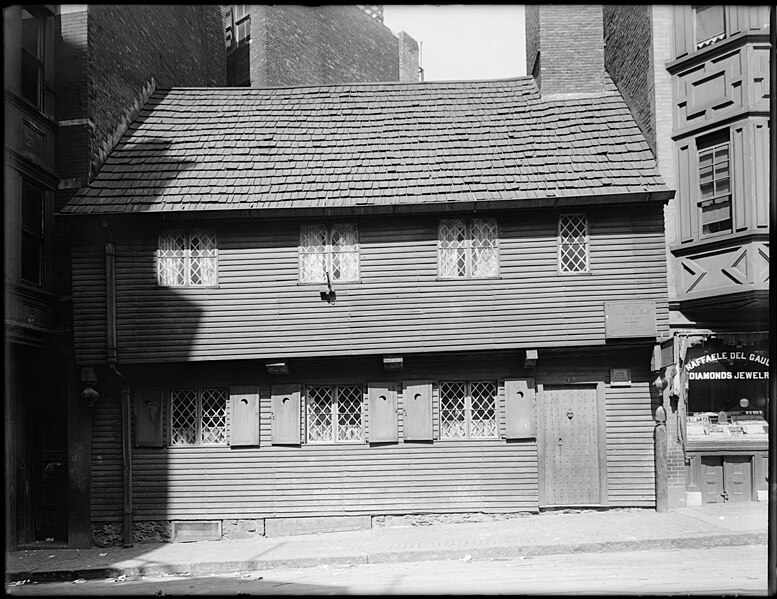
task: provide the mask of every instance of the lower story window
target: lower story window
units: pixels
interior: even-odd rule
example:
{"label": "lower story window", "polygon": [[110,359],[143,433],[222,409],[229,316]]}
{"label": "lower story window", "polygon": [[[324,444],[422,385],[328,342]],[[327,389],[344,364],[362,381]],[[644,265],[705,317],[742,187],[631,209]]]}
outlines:
{"label": "lower story window", "polygon": [[308,386],[306,395],[307,417],[307,442],[358,442],[363,440],[362,411],[363,396],[361,386],[355,385],[348,386]]}
{"label": "lower story window", "polygon": [[440,428],[441,438],[455,439],[462,438],[497,438],[496,404],[497,392],[497,384],[492,381],[478,381],[476,382],[440,382]]}
{"label": "lower story window", "polygon": [[205,388],[203,389],[180,389],[171,391],[170,404],[170,421],[171,445],[176,446],[209,445],[226,444],[226,390],[215,388]]}

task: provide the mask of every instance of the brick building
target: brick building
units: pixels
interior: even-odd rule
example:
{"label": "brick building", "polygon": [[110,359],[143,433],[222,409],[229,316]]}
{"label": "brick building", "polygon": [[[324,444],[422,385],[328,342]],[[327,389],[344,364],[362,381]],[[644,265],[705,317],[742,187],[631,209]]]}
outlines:
{"label": "brick building", "polygon": [[604,6],[605,63],[656,156],[664,180],[678,192],[665,211],[671,337],[666,340],[654,366],[664,392],[667,417],[667,500],[671,506],[727,501],[765,500],[767,493],[768,442],[766,420],[769,390],[769,138],[770,90],[770,60],[774,61],[768,6],[610,5]]}
{"label": "brick building", "polygon": [[5,185],[4,192],[6,356],[5,402],[6,547],[12,548],[49,537],[76,548],[90,545],[89,523],[91,451],[91,419],[87,392],[82,399],[82,377],[73,360],[69,231],[54,215],[76,191],[93,179],[115,142],[157,85],[210,86],[226,84],[222,15],[217,6],[92,5],[19,5],[4,8],[5,128]]}
{"label": "brick building", "polygon": [[404,31],[395,36],[383,23],[382,6],[332,5],[319,6],[285,5],[223,5],[227,53],[227,80],[229,86],[270,87],[384,81],[419,81],[418,43]]}

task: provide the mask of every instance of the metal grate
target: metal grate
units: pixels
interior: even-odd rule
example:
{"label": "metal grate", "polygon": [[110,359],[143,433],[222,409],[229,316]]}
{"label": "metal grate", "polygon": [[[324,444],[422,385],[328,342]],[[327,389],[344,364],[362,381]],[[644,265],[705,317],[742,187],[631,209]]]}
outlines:
{"label": "metal grate", "polygon": [[587,223],[585,215],[577,214],[567,214],[559,216],[559,268],[562,273],[588,272],[588,240]]}

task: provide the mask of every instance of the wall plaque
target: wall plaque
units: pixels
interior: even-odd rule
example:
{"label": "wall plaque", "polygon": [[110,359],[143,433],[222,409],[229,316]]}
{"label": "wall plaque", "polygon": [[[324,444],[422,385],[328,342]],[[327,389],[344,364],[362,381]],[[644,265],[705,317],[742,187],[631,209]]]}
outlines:
{"label": "wall plaque", "polygon": [[619,386],[631,386],[631,368],[610,368],[610,383],[612,387]]}
{"label": "wall plaque", "polygon": [[656,315],[656,303],[652,301],[613,301],[604,303],[605,321],[605,338],[624,338],[653,337],[657,336]]}

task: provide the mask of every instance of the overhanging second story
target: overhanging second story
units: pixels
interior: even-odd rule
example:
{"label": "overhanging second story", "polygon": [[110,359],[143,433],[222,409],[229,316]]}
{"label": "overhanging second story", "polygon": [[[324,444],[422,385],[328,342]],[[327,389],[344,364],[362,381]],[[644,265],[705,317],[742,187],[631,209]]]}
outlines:
{"label": "overhanging second story", "polygon": [[611,87],[600,93],[553,100],[543,100],[530,77],[504,81],[400,84],[360,84],[314,88],[157,90],[107,160],[92,184],[74,197],[63,212],[73,231],[74,322],[77,358],[81,363],[102,362],[112,346],[120,362],[249,359],[595,345],[625,342],[649,343],[668,331],[663,207],[673,194],[661,180],[649,148],[619,95]]}
{"label": "overhanging second story", "polygon": [[674,6],[674,59],[666,66],[672,76],[674,113],[673,136],[676,151],[677,193],[677,217],[674,243],[670,247],[675,258],[678,308],[695,319],[705,319],[715,312],[745,308],[765,313],[768,300],[769,268],[769,246],[770,76],[769,7],[734,5]]}

